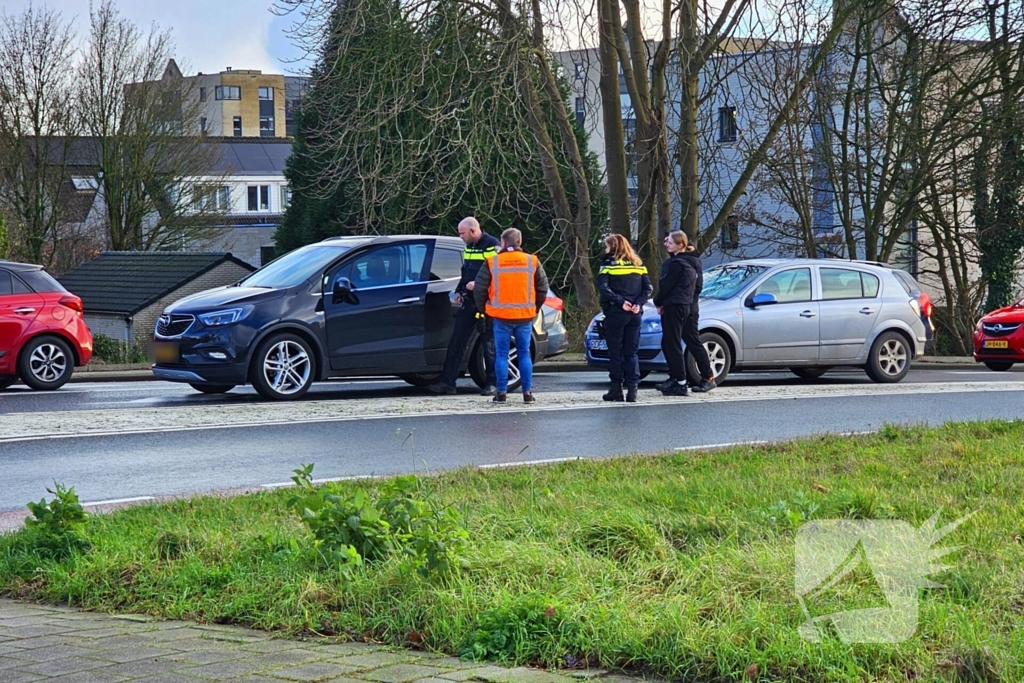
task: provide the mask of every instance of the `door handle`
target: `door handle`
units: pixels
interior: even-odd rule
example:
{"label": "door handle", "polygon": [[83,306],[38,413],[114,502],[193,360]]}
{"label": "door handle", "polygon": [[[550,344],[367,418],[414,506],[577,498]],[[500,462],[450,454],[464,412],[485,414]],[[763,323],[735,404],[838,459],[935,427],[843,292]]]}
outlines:
{"label": "door handle", "polygon": [[28,307],[29,308],[19,308],[14,310],[14,313],[18,315],[28,315],[36,312],[36,309]]}
{"label": "door handle", "polygon": [[400,299],[397,303],[404,304],[411,304],[419,302],[422,298],[418,297],[409,297],[404,299]]}
{"label": "door handle", "polygon": [[866,307],[859,310],[861,314],[869,315],[874,313],[873,309],[869,308],[870,307]]}
{"label": "door handle", "polygon": [[813,312],[809,310],[806,310],[801,313],[800,312],[800,317],[808,318],[812,318],[816,316],[817,315]]}

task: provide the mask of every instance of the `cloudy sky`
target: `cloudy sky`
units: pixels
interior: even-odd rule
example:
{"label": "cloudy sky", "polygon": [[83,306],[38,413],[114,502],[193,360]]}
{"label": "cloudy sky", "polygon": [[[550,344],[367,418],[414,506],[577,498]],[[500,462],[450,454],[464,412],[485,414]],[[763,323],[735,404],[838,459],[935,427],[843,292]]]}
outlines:
{"label": "cloudy sky", "polygon": [[[219,72],[229,65],[235,69],[251,68],[273,73],[293,73],[302,68],[291,61],[300,56],[285,32],[293,20],[288,17],[277,17],[270,11],[274,0],[121,0],[116,4],[121,13],[145,30],[154,22],[162,28],[171,30],[176,47],[176,60],[190,72]],[[57,10],[67,19],[74,19],[79,36],[83,37],[88,31],[89,0],[0,0],[0,7],[5,14],[18,14],[31,4],[38,8],[44,6]]]}

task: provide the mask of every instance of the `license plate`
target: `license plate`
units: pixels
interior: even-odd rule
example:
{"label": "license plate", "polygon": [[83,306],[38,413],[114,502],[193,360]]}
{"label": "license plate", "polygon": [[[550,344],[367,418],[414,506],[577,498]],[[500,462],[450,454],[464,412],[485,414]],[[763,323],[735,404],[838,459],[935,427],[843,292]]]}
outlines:
{"label": "license plate", "polygon": [[179,344],[171,342],[158,342],[153,344],[152,351],[152,357],[155,362],[160,363],[178,363],[180,356]]}
{"label": "license plate", "polygon": [[987,340],[983,343],[983,348],[998,349],[1007,349],[1009,345],[1008,346],[1008,341],[1003,341]]}
{"label": "license plate", "polygon": [[603,339],[592,339],[588,341],[588,345],[591,350],[607,350],[607,341]]}

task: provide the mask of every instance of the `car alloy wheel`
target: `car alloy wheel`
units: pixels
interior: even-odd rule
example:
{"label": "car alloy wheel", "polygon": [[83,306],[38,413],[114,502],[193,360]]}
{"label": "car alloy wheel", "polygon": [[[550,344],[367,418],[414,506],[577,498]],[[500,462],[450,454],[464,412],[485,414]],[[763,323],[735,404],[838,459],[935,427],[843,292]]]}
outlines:
{"label": "car alloy wheel", "polygon": [[295,394],[301,390],[309,379],[310,369],[310,362],[309,355],[302,346],[295,342],[288,340],[283,340],[273,345],[269,351],[264,357],[263,366],[264,375],[270,385],[277,393],[287,396]]}
{"label": "car alloy wheel", "polygon": [[[710,366],[716,383],[720,384],[725,380],[731,367],[731,351],[725,341],[719,334],[712,332],[701,333],[701,339],[708,354]],[[691,385],[697,385],[701,379],[695,360],[690,352],[686,352],[685,358],[688,380]]]}
{"label": "car alloy wheel", "polygon": [[261,343],[254,358],[250,376],[253,386],[262,397],[274,400],[286,400],[299,398],[307,392],[313,381],[315,362],[312,356],[312,351],[307,342],[297,335],[289,333],[273,334]]}
{"label": "car alloy wheel", "polygon": [[[483,339],[475,347],[470,359],[469,372],[475,384],[482,390],[486,385]],[[518,353],[513,341],[510,347],[509,358],[508,391],[513,393],[521,387],[521,373],[519,366]]]}
{"label": "car alloy wheel", "polygon": [[888,331],[881,334],[873,343],[869,360],[866,370],[870,378],[876,382],[883,383],[895,383],[901,381],[909,371],[910,365],[910,353],[906,339],[899,333],[892,331]]}
{"label": "car alloy wheel", "polygon": [[55,337],[41,337],[30,341],[22,351],[19,361],[19,374],[24,382],[34,390],[57,390],[69,380],[73,372],[74,362],[71,350],[67,343]]}
{"label": "car alloy wheel", "polygon": [[51,383],[56,382],[66,370],[69,361],[63,350],[53,343],[45,343],[37,346],[29,356],[29,365],[32,375],[42,382]]}

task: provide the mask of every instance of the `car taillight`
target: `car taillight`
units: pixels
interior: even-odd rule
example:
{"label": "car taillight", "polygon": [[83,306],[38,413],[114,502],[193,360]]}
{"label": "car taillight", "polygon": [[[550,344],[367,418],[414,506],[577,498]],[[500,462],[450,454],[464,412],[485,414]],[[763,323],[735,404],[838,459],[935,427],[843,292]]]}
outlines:
{"label": "car taillight", "polygon": [[83,313],[84,311],[82,302],[80,298],[76,296],[65,296],[60,299],[58,303],[79,313]]}
{"label": "car taillight", "polygon": [[547,296],[544,304],[557,311],[564,311],[564,303],[562,299],[556,296]]}
{"label": "car taillight", "polygon": [[932,318],[934,308],[931,300],[928,294],[924,292],[921,292],[919,299],[922,312],[928,319]]}

